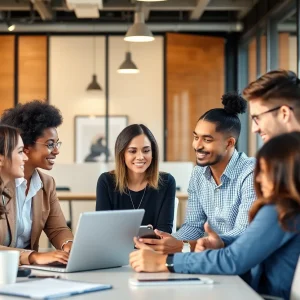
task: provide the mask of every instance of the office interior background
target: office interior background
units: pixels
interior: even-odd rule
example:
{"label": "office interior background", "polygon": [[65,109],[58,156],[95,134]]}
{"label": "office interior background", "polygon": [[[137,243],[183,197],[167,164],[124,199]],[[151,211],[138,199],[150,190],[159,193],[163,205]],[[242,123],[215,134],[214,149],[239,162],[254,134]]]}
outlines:
{"label": "office interior background", "polygon": [[[77,127],[85,125],[85,120],[92,120],[102,115],[101,127],[103,131],[104,143],[112,149],[120,123],[114,123],[114,116],[126,122],[126,124],[143,123],[150,128],[156,137],[160,150],[161,169],[173,174],[182,193],[186,193],[188,182],[196,158],[192,146],[192,133],[198,119],[207,109],[221,107],[221,96],[226,91],[240,91],[252,80],[272,69],[283,68],[292,70],[299,75],[299,45],[300,45],[299,23],[300,24],[300,0],[167,0],[158,2],[148,0],[147,2],[137,0],[0,0],[0,113],[20,103],[25,103],[35,99],[49,102],[61,110],[64,121],[58,130],[60,139],[64,143],[57,157],[56,164],[50,173],[55,178],[58,186],[67,186],[74,193],[95,193],[96,183],[101,172],[113,169],[113,153],[108,151],[99,157],[99,162],[83,162],[87,152],[78,157],[79,149],[89,149],[93,142],[81,137],[87,135],[94,121],[87,121],[83,130]],[[251,123],[249,113],[241,116],[242,132],[238,143],[238,149],[253,157],[261,144],[260,138],[251,133]],[[152,32],[154,40],[148,42],[126,42],[123,38],[137,21],[144,22],[150,38]],[[95,210],[95,201],[78,201],[70,208],[68,203],[63,206],[67,219],[70,218],[70,209],[73,210],[73,228],[81,211]],[[86,90],[95,74],[100,90]],[[130,74],[123,73],[120,67],[123,63],[134,63],[130,65]],[[77,122],[81,117],[82,123]]]}

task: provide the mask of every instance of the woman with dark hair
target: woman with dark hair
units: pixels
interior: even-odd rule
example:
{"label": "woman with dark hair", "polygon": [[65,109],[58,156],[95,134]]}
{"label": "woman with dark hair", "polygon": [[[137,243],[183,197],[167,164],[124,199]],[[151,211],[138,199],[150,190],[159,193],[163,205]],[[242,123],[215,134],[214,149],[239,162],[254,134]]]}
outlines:
{"label": "woman with dark hair", "polygon": [[[144,271],[149,272],[168,271],[182,273],[218,274],[229,275],[241,275],[257,292],[289,299],[290,291],[294,273],[300,253],[300,132],[294,132],[275,137],[265,144],[258,153],[255,174],[255,188],[258,198],[250,210],[250,224],[243,234],[236,238],[221,238],[215,233],[210,232],[210,247],[219,250],[208,250],[197,253],[177,254],[173,256],[162,255],[151,250],[148,246],[141,243],[135,238],[135,242],[142,250],[130,254],[130,264],[137,272]],[[196,251],[201,251],[196,245]]]}
{"label": "woman with dark hair", "polygon": [[23,151],[24,146],[18,130],[15,128],[8,126],[0,125],[0,199],[0,232],[2,227],[2,220],[7,213],[6,204],[10,201],[11,197],[11,191],[7,187],[10,183],[16,179],[24,176],[24,163],[27,159],[27,157]]}
{"label": "woman with dark hair", "polygon": [[116,167],[114,171],[104,173],[99,177],[97,185],[97,193],[96,210],[110,210],[137,209],[141,208],[145,209],[145,214],[141,225],[151,225],[156,229],[162,230],[171,233],[173,224],[174,212],[174,205],[176,185],[173,176],[167,173],[159,172],[158,163],[159,155],[157,143],[152,133],[145,125],[139,124],[134,124],[125,128],[119,135],[116,141],[115,148],[115,159]]}
{"label": "woman with dark hair", "polygon": [[[73,236],[70,230],[67,226],[56,195],[56,188],[54,180],[51,176],[42,173],[39,169],[51,170],[55,163],[55,159],[59,152],[60,143],[56,129],[62,122],[62,117],[59,110],[53,106],[43,102],[37,101],[33,101],[25,104],[20,104],[13,108],[6,110],[1,117],[1,124],[6,124],[20,129],[22,138],[24,143],[24,152],[29,159],[25,162],[24,174],[24,178],[16,179],[14,190],[15,199],[12,199],[7,205],[8,214],[0,232],[1,249],[15,249],[20,251],[20,264],[45,264],[54,262],[67,263],[70,249],[72,244]],[[52,244],[58,250],[45,253],[38,253],[40,235],[43,230]]]}

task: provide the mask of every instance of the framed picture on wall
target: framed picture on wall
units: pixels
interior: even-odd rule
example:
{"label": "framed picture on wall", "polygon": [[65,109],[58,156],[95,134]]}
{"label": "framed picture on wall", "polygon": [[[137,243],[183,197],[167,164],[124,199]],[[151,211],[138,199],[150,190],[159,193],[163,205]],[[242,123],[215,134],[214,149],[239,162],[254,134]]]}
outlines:
{"label": "framed picture on wall", "polygon": [[94,162],[100,162],[105,160],[107,152],[109,156],[109,161],[114,161],[114,148],[117,137],[122,130],[127,126],[128,122],[128,117],[120,115],[114,116],[109,116],[109,133],[108,146],[107,141],[105,134],[105,116],[98,116],[79,115],[75,117],[75,163]]}

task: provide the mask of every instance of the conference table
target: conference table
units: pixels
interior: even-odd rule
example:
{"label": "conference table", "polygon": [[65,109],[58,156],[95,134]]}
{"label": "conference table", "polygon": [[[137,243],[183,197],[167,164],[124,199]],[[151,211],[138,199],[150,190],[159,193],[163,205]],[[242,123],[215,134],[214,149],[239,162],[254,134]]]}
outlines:
{"label": "conference table", "polygon": [[[31,274],[38,275],[60,275],[62,279],[95,283],[108,284],[112,285],[113,289],[69,297],[63,299],[74,299],[78,300],[97,299],[105,300],[118,299],[127,300],[131,299],[136,300],[168,300],[201,299],[211,299],[250,300],[263,299],[253,290],[238,276],[203,275],[187,274],[159,273],[136,273],[128,266],[124,267],[107,269],[90,271],[73,273],[58,273],[34,270]],[[138,287],[130,285],[128,281],[131,278],[153,278],[204,277],[208,277],[214,280],[214,284],[200,285],[180,285],[140,286]],[[21,298],[6,296],[0,296],[0,300],[19,299]],[[17,281],[30,280],[36,279],[23,279],[21,278]]]}
{"label": "conference table", "polygon": [[[96,200],[96,194],[94,193],[77,193],[65,191],[59,191],[58,190],[57,195],[60,200],[78,201],[87,200]],[[182,192],[176,192],[176,196],[180,201],[183,200],[183,201],[188,199],[188,193]]]}

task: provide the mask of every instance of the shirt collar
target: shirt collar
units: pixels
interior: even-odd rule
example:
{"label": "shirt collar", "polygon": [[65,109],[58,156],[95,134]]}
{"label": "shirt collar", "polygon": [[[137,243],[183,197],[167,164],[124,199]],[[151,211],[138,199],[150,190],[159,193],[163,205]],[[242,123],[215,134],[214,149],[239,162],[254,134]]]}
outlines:
{"label": "shirt collar", "polygon": [[[40,190],[43,186],[41,179],[37,171],[38,170],[35,170],[32,175],[31,179],[31,183],[35,190]],[[18,187],[23,184],[27,185],[27,180],[23,177],[21,178],[19,178],[15,179],[15,183],[16,187]]]}
{"label": "shirt collar", "polygon": [[[230,179],[234,178],[234,169],[239,158],[239,155],[236,149],[235,149],[231,157],[229,162],[226,167],[221,177],[224,176],[228,177]],[[210,179],[211,175],[211,171],[209,166],[207,166],[203,168],[203,173],[207,179]]]}

